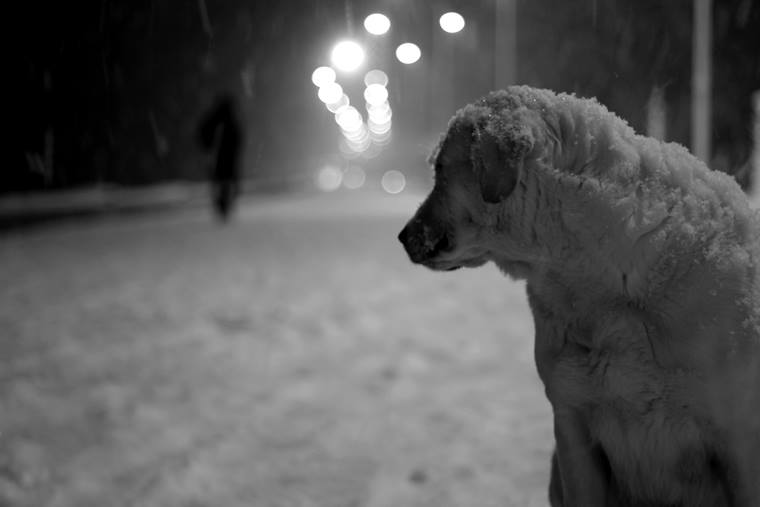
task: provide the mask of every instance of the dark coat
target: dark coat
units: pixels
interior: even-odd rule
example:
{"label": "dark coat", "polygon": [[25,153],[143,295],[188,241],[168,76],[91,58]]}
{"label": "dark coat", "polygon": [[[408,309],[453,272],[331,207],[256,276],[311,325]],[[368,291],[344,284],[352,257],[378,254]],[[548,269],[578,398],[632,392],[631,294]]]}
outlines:
{"label": "dark coat", "polygon": [[211,176],[214,181],[237,180],[239,175],[239,154],[242,134],[240,124],[236,116],[233,98],[224,95],[209,112],[202,119],[199,131],[201,144],[205,149],[209,150],[216,147],[217,151],[216,163]]}

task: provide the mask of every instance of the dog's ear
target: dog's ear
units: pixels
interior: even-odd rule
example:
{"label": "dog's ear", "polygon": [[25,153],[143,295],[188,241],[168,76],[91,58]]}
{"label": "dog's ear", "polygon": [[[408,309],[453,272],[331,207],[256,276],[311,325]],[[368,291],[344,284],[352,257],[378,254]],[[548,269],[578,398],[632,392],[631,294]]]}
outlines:
{"label": "dog's ear", "polygon": [[474,127],[471,121],[459,121],[451,123],[445,134],[442,138],[437,147],[429,158],[428,162],[434,164],[442,155],[446,161],[460,161],[470,159],[471,147],[474,141]]}
{"label": "dog's ear", "polygon": [[496,203],[500,202],[511,194],[515,187],[521,172],[524,158],[533,146],[533,138],[529,129],[513,125],[500,128],[495,134],[490,127],[477,128],[475,134],[475,148],[473,152],[473,166],[477,176],[483,200],[488,203]]}

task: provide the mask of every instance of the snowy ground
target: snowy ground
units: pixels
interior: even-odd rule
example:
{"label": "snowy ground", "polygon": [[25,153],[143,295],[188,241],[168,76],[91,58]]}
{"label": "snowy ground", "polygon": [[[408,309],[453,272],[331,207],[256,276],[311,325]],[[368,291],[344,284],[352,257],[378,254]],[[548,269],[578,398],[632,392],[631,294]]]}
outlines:
{"label": "snowy ground", "polygon": [[507,280],[492,267],[441,274],[411,265],[394,237],[421,198],[336,194],[247,202],[238,221],[225,228],[214,224],[203,208],[14,231],[0,238],[0,505],[74,507],[136,506],[371,507],[468,507],[545,505],[551,438],[550,411],[536,375],[532,357],[532,326],[522,285]]}

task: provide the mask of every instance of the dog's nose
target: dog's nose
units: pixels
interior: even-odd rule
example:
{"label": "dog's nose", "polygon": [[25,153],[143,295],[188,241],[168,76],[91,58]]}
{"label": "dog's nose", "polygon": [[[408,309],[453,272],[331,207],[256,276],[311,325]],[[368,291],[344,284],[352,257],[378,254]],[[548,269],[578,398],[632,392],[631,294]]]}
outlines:
{"label": "dog's nose", "polygon": [[435,258],[441,253],[450,249],[451,245],[448,236],[444,231],[433,233],[429,228],[422,226],[417,226],[411,222],[402,229],[397,238],[403,245],[412,262],[419,263]]}
{"label": "dog's nose", "polygon": [[415,239],[412,230],[411,223],[405,226],[398,235],[399,240],[412,261],[413,262],[418,263],[425,260],[424,250],[420,241]]}
{"label": "dog's nose", "polygon": [[402,244],[402,245],[406,246],[407,240],[409,234],[408,229],[409,231],[409,226],[407,225],[402,229],[398,235],[398,239]]}

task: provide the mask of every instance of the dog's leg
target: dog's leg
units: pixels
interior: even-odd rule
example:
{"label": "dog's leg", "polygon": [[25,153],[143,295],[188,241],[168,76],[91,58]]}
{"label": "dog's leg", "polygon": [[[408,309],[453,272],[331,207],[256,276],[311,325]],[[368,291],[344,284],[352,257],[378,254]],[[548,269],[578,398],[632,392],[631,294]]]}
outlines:
{"label": "dog's leg", "polygon": [[559,469],[559,465],[556,450],[556,448],[552,455],[550,480],[549,489],[549,499],[551,507],[564,507],[562,487],[562,480]]}
{"label": "dog's leg", "polygon": [[736,507],[750,507],[757,506],[760,498],[760,482],[758,478],[760,474],[760,461],[757,457],[760,446],[754,446],[756,450],[752,449],[752,438],[748,438],[734,445],[734,449],[742,449],[738,445],[744,444],[744,451],[748,457],[751,453],[754,464],[749,460],[741,460],[742,453],[735,451],[728,453],[716,454],[710,462],[712,470],[728,500],[727,504]]}
{"label": "dog's leg", "polygon": [[609,483],[609,474],[605,466],[605,461],[602,449],[592,442],[586,425],[579,415],[573,411],[558,411],[555,407],[554,428],[555,432],[557,461],[560,480],[562,505],[566,507],[604,507],[607,503],[607,499]]}

